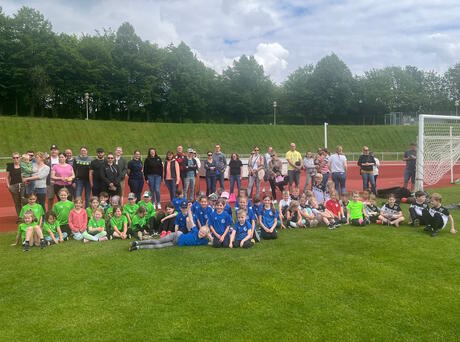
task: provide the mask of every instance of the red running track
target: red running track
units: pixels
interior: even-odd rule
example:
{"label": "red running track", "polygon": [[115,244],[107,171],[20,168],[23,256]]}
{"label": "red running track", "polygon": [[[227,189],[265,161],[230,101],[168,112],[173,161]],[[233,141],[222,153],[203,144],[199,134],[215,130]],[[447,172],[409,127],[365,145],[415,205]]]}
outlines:
{"label": "red running track", "polygon": [[[17,229],[16,220],[16,214],[11,197],[5,183],[6,173],[0,173],[0,232],[13,231]],[[405,163],[397,161],[388,161],[386,162],[381,162],[377,184],[377,188],[386,188],[403,185],[403,178]],[[346,186],[347,191],[362,190],[362,180],[359,171],[359,166],[349,164]],[[450,186],[450,175],[446,174],[434,187]],[[162,203],[169,201],[169,194],[163,182],[161,188],[161,199]],[[460,178],[460,164],[457,164],[454,168],[455,179]],[[205,179],[201,177],[200,184],[200,191],[206,191],[206,186]],[[129,187],[126,181],[124,198],[126,202],[126,197],[129,191]],[[302,189],[305,181],[305,173],[303,172],[301,178],[301,187]],[[247,187],[248,179],[242,179],[242,188]],[[229,181],[225,180],[225,189],[229,192]],[[270,187],[267,181],[266,187],[266,191],[270,191]],[[148,191],[148,186],[146,183],[143,188]],[[278,191],[278,200],[281,196]]]}

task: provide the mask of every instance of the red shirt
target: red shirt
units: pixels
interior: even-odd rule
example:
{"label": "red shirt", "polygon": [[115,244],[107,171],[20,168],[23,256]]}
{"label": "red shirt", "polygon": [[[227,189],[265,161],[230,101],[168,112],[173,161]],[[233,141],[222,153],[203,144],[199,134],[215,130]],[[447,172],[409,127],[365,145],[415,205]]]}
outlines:
{"label": "red shirt", "polygon": [[86,230],[87,224],[87,213],[85,209],[81,209],[79,213],[74,209],[70,211],[69,218],[69,226],[71,230],[73,233],[78,232],[82,233]]}
{"label": "red shirt", "polygon": [[326,203],[326,208],[332,212],[335,216],[338,216],[340,212],[341,208],[341,206],[339,202],[337,200],[333,199],[329,199]]}

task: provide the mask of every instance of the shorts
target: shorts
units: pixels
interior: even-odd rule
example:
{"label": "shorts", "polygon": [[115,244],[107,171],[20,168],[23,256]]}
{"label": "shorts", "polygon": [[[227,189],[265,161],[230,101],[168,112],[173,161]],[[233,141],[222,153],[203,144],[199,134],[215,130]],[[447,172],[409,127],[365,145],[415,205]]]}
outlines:
{"label": "shorts", "polygon": [[55,195],[54,186],[54,184],[49,184],[51,185],[47,185],[46,190],[46,195],[47,199],[54,199]]}

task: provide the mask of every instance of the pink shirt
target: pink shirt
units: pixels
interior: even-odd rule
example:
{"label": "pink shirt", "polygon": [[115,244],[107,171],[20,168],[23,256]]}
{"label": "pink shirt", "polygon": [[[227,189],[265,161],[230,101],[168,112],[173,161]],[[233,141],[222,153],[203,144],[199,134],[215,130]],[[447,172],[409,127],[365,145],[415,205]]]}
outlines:
{"label": "pink shirt", "polygon": [[[72,176],[72,173],[73,169],[71,165],[67,164],[63,165],[59,164],[57,164],[52,167],[52,171],[56,172],[55,173],[55,176],[59,177],[63,177],[67,178]],[[70,182],[59,180],[57,180],[53,182],[57,185],[62,185],[64,186],[71,185],[72,182]]]}
{"label": "pink shirt", "polygon": [[79,213],[74,209],[70,211],[69,218],[69,227],[71,228],[72,232],[81,232],[81,233],[85,231],[87,227],[87,213],[85,209],[81,209]]}

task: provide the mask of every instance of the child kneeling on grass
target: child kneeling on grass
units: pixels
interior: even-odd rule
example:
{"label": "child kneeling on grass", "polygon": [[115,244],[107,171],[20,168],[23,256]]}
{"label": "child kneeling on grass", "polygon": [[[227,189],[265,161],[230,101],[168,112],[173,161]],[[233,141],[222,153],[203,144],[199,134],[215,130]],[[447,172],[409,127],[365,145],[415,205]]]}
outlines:
{"label": "child kneeling on grass", "polygon": [[48,245],[53,244],[58,244],[63,242],[68,236],[67,232],[62,232],[60,225],[60,223],[57,219],[57,215],[52,211],[48,211],[45,215],[45,219],[43,227],[43,235]]}
{"label": "child kneeling on grass", "polygon": [[404,218],[401,207],[396,202],[396,198],[394,194],[390,194],[388,197],[388,201],[381,209],[379,218],[380,222],[376,222],[378,223],[390,225],[394,225],[395,227],[399,227],[399,224],[404,221]]}
{"label": "child kneeling on grass", "polygon": [[42,231],[34,215],[33,211],[29,210],[24,213],[22,218],[24,222],[20,224],[19,223],[17,236],[16,241],[12,246],[19,244],[19,238],[21,237],[23,244],[23,252],[29,251],[30,247],[34,245],[34,238],[35,234],[38,237],[39,241],[40,248],[46,248],[47,244],[43,237]]}
{"label": "child kneeling on grass", "polygon": [[260,229],[262,239],[268,240],[269,239],[277,239],[277,233],[276,229],[278,225],[278,221],[279,213],[273,205],[272,199],[270,195],[266,194],[263,198],[263,207],[261,215],[259,222],[261,230]]}
{"label": "child kneeling on grass", "polygon": [[149,229],[149,225],[147,219],[147,210],[146,208],[142,206],[137,209],[135,214],[132,217],[131,222],[131,226],[128,230],[128,235],[131,235],[138,238],[140,240],[141,240],[145,237],[146,239],[150,239],[150,236],[148,235]]}
{"label": "child kneeling on grass", "polygon": [[306,226],[306,221],[301,214],[299,202],[296,200],[292,200],[287,210],[287,217],[288,227],[293,228],[305,228]]}
{"label": "child kneeling on grass", "polygon": [[351,224],[355,226],[364,226],[369,223],[369,220],[365,208],[364,203],[360,200],[360,196],[358,191],[354,191],[352,194],[352,200],[350,200],[347,206],[348,215],[347,216],[347,224]]}
{"label": "child kneeling on grass", "polygon": [[423,212],[426,209],[428,209],[428,205],[426,203],[426,193],[423,191],[417,191],[415,194],[415,202],[410,205],[409,212],[410,217],[409,220],[409,224],[414,225],[412,226],[417,227],[421,225],[425,225],[428,223],[424,221]]}
{"label": "child kneeling on grass", "polygon": [[[130,246],[129,251],[135,251],[141,249],[157,249],[175,246],[190,246],[207,245],[212,239],[208,226],[204,225],[199,229],[195,226],[190,207],[188,218],[187,216],[186,223],[189,232],[185,233],[179,230],[157,240],[153,240],[133,241]],[[222,210],[223,212],[223,205]]]}
{"label": "child kneeling on grass", "polygon": [[431,209],[423,209],[423,217],[425,222],[427,222],[427,225],[424,230],[430,233],[432,237],[436,236],[438,231],[444,229],[450,219],[451,230],[450,228],[451,235],[456,233],[454,225],[454,220],[448,209],[442,206],[442,196],[438,193],[433,193],[430,199]]}
{"label": "child kneeling on grass", "polygon": [[93,215],[90,219],[88,223],[87,230],[83,234],[84,239],[84,243],[91,241],[97,242],[98,241],[107,241],[107,233],[105,229],[106,225],[104,218],[103,219],[104,214],[104,210],[101,208],[95,208]]}
{"label": "child kneeling on grass", "polygon": [[237,215],[237,222],[233,227],[230,237],[230,241],[229,246],[231,248],[235,247],[248,248],[253,246],[251,241],[253,229],[251,223],[247,219],[247,214],[244,209],[240,208]]}

